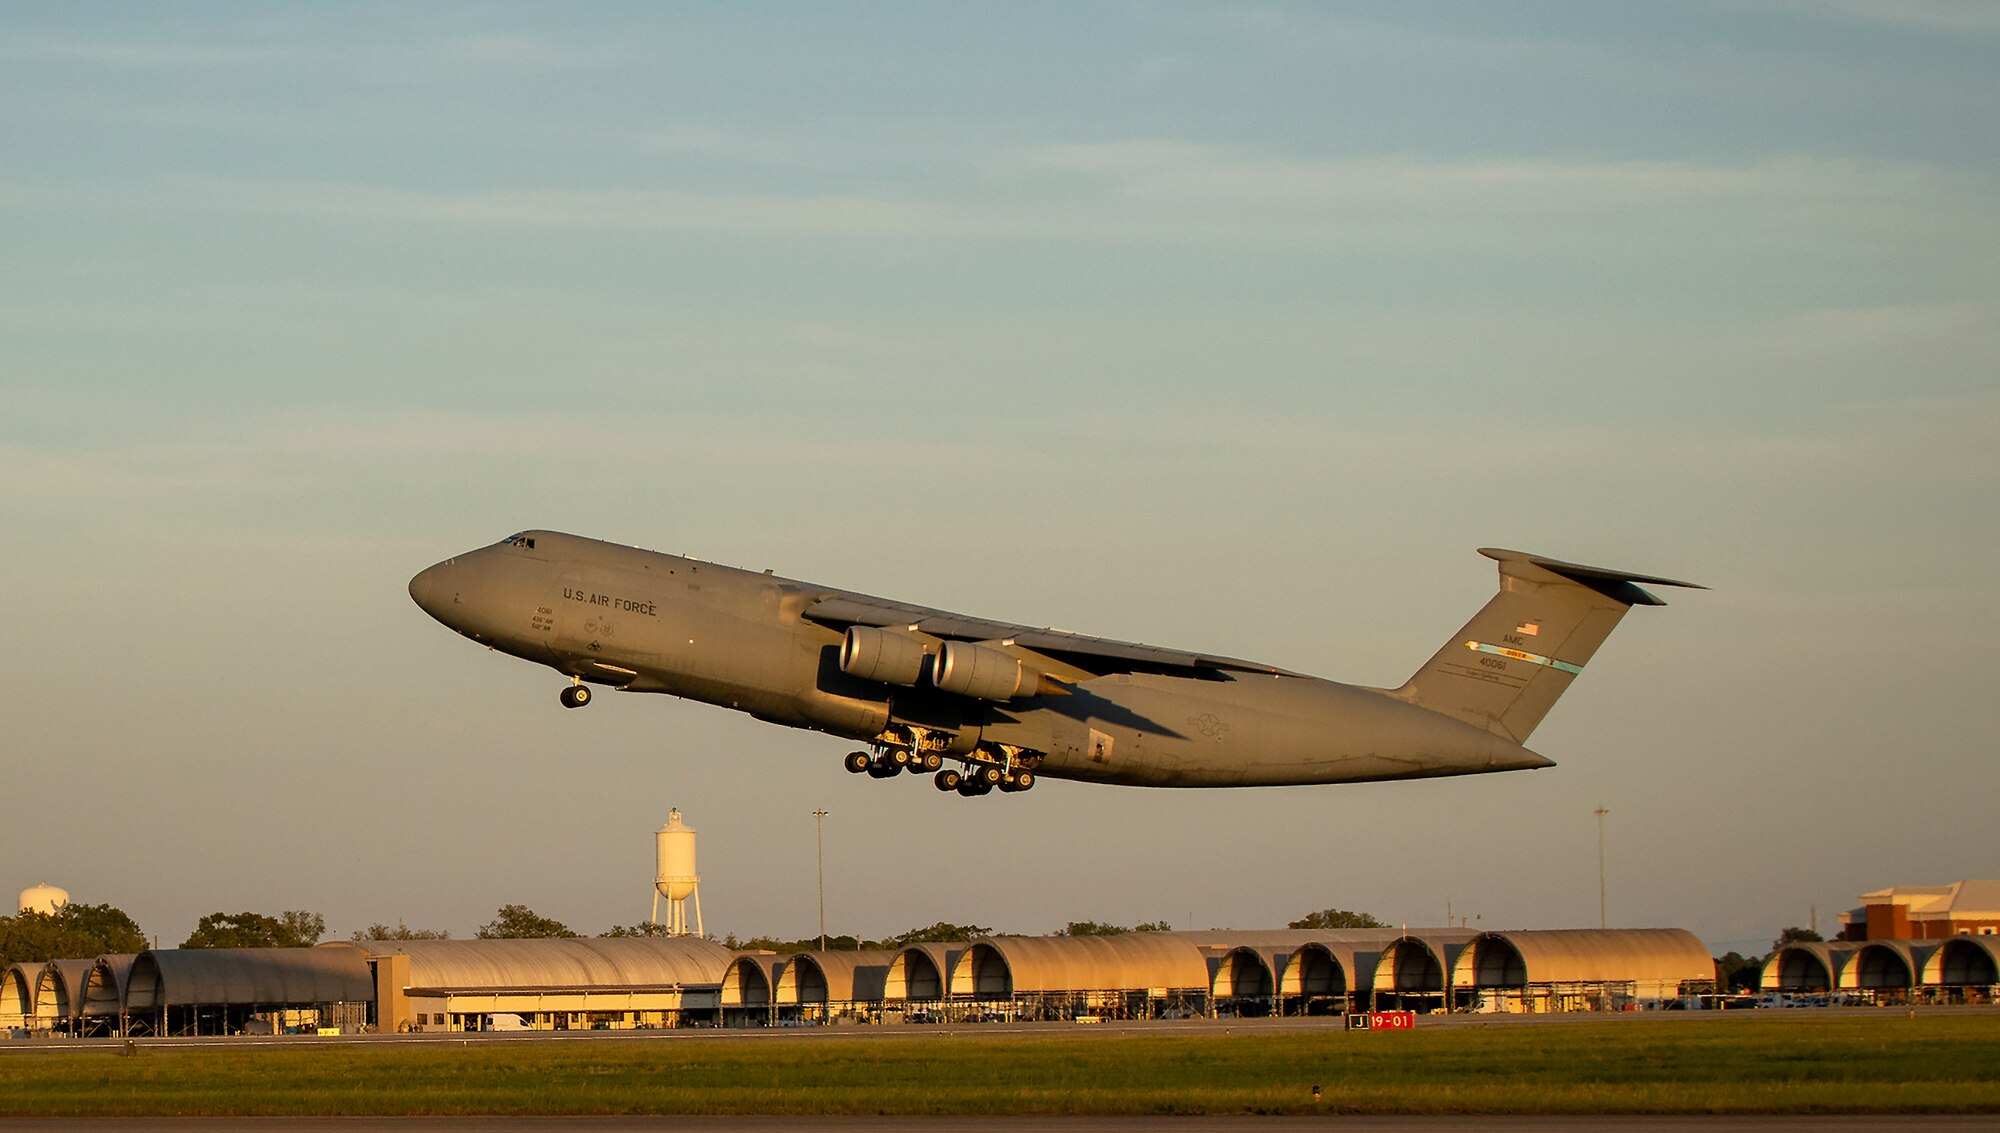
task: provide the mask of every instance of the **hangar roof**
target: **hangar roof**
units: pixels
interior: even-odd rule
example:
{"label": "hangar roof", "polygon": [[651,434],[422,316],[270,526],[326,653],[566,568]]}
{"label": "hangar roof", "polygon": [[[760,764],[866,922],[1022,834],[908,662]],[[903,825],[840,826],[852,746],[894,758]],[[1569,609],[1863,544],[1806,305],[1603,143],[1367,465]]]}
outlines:
{"label": "hangar roof", "polygon": [[905,946],[892,960],[886,973],[883,994],[887,1000],[937,999],[943,996],[951,970],[968,944],[964,942],[922,942]]}
{"label": "hangar roof", "polygon": [[1196,943],[1177,934],[1145,932],[1105,936],[1050,937],[990,937],[975,941],[959,959],[950,982],[954,993],[970,992],[974,986],[969,966],[980,962],[984,954],[996,954],[1005,963],[1013,993],[1062,992],[1085,989],[1207,988],[1210,982],[1208,960]]}
{"label": "hangar roof", "polygon": [[1693,934],[1681,929],[1636,929],[1614,930],[1567,929],[1495,932],[1483,935],[1503,939],[1515,948],[1524,962],[1530,983],[1615,981],[1666,982],[1714,979],[1714,961],[1706,946]]}
{"label": "hangar roof", "polygon": [[125,1001],[129,975],[136,960],[136,954],[109,954],[98,957],[92,962],[83,987],[82,1010],[85,1015],[118,1015]]}
{"label": "hangar roof", "polygon": [[584,938],[372,941],[349,947],[363,949],[370,958],[399,954],[410,956],[409,987],[416,989],[465,991],[484,990],[663,988],[690,985],[720,987],[736,952],[698,937]]}
{"label": "hangar roof", "polygon": [[201,1004],[304,1005],[343,1002],[364,1002],[374,999],[374,984],[363,954],[351,947],[192,949],[151,950],[138,955],[127,978],[127,1010],[138,1011],[167,1006]]}
{"label": "hangar roof", "polygon": [[1938,942],[1936,949],[1923,959],[1922,983],[1930,985],[1954,985],[1958,984],[1989,985],[2000,981],[2000,936],[1961,934]]}
{"label": "hangar roof", "polygon": [[18,1016],[31,1016],[34,1010],[35,984],[40,967],[17,962],[0,973],[0,1014],[10,1024],[16,1022]]}
{"label": "hangar roof", "polygon": [[883,998],[889,966],[901,955],[899,950],[800,952],[792,956],[780,977],[776,1000],[782,1004],[822,1001],[841,1002],[880,1002]]}
{"label": "hangar roof", "polygon": [[771,1004],[773,988],[789,957],[766,951],[737,954],[726,967],[721,989],[720,1004],[725,1007],[762,1006]]}
{"label": "hangar roof", "polygon": [[36,986],[36,1013],[46,1018],[59,1016],[75,1018],[80,1015],[83,996],[92,961],[85,959],[53,959],[43,965]]}

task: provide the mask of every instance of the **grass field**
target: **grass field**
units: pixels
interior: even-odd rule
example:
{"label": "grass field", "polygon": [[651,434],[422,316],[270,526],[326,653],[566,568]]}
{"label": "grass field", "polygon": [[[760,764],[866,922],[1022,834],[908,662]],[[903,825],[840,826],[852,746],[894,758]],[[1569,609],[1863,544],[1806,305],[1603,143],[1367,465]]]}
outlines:
{"label": "grass field", "polygon": [[0,1058],[0,1116],[755,1114],[776,1115],[1221,1114],[1472,1114],[2000,1112],[2000,1015],[1870,1015],[1813,1018],[1617,1020],[1556,1025],[1439,1027],[1407,1033],[1103,1033],[1087,1037],[962,1033],[880,1039],[818,1035],[760,1041],[701,1039],[475,1043],[464,1046],[325,1045],[218,1049],[142,1046],[9,1052]]}

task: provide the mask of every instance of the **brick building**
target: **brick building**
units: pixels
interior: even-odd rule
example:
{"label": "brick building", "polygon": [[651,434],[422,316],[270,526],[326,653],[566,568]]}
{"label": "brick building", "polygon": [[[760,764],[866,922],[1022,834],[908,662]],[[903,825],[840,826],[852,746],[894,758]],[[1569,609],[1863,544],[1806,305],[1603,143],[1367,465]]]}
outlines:
{"label": "brick building", "polygon": [[1943,886],[1894,886],[1861,895],[1862,906],[1839,916],[1843,926],[1838,939],[1853,941],[1894,940],[1938,940],[1960,935],[2000,935],[2000,880],[1965,880]]}

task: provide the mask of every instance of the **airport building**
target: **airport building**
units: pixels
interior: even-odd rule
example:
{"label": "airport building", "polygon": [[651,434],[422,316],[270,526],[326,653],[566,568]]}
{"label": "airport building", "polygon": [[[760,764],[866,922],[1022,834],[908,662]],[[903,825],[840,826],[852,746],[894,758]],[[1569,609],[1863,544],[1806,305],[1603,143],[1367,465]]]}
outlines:
{"label": "airport building", "polygon": [[1841,915],[1840,939],[1852,941],[1913,940],[1942,940],[1962,935],[2000,935],[2000,880],[1964,880],[1941,886],[1895,886],[1860,895],[1861,906]]}
{"label": "airport building", "polygon": [[700,937],[340,942],[302,949],[172,949],[14,967],[0,974],[0,1027],[12,1032],[142,1036],[288,1031],[355,1033],[523,1028],[556,1030],[1017,1020],[1134,1019],[1334,1014],[1375,1009],[1538,1012],[1646,1007],[1713,989],[1714,965],[1701,941],[1680,930],[1482,932],[1415,930],[1187,932],[1067,937],[1001,936],[885,951],[780,953],[734,951]]}

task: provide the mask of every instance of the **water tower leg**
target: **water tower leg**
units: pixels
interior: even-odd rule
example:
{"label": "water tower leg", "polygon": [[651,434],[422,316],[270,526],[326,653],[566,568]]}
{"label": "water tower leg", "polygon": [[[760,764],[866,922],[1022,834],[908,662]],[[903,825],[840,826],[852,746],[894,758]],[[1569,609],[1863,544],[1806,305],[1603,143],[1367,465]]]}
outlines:
{"label": "water tower leg", "polygon": [[690,894],[695,904],[696,922],[696,936],[706,937],[703,929],[701,916],[698,884]]}
{"label": "water tower leg", "polygon": [[658,909],[659,901],[659,892],[657,886],[655,886],[653,895],[652,908],[652,912],[649,918],[648,924],[657,924]]}

